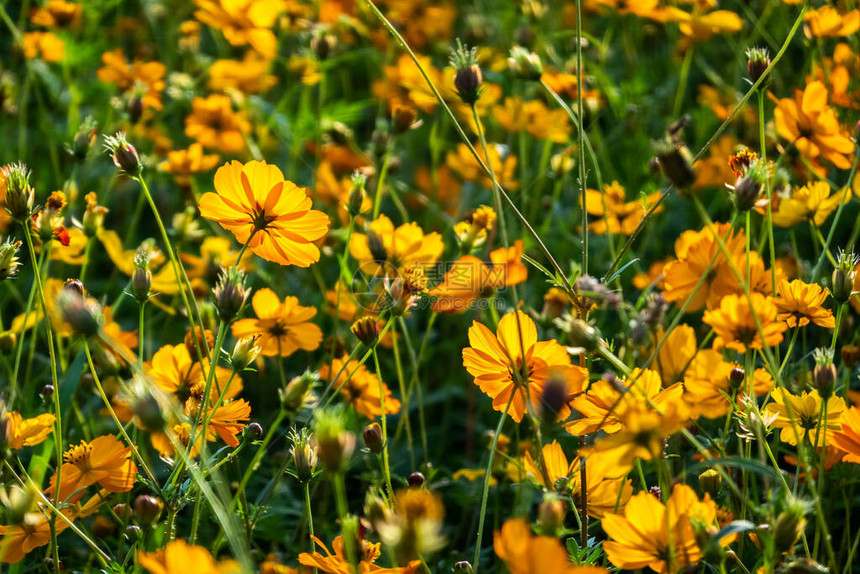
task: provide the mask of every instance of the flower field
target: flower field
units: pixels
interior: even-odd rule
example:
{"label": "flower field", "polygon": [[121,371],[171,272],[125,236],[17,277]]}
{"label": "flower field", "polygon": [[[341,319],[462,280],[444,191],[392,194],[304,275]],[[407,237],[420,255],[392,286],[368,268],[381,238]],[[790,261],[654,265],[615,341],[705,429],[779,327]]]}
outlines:
{"label": "flower field", "polygon": [[0,3],[0,499],[0,572],[347,574],[603,574],[640,571],[728,574],[860,573],[860,151],[860,8],[854,0],[146,0],[13,0]]}

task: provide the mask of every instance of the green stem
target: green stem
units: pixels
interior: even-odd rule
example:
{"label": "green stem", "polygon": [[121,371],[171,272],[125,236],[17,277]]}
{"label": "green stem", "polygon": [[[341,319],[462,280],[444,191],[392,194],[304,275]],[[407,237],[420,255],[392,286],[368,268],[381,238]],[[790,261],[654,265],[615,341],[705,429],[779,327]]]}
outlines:
{"label": "green stem", "polygon": [[376,349],[376,345],[373,345],[372,352],[377,376],[380,395],[381,421],[382,425],[383,445],[382,456],[384,477],[388,491],[388,496],[389,504],[393,499],[394,491],[392,487],[389,460],[387,420],[387,416],[385,404],[385,390]]}

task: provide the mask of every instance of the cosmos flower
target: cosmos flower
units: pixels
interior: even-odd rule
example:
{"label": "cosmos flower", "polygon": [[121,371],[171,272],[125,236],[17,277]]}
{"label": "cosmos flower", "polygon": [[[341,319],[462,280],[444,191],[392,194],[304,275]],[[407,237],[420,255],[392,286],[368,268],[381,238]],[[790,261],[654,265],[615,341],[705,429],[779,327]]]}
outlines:
{"label": "cosmos flower", "polygon": [[860,408],[852,407],[849,409],[844,410],[838,422],[838,427],[834,430],[830,430],[828,438],[828,446],[832,445],[844,451],[844,455],[841,461],[856,463],[860,464]]}
{"label": "cosmos flower", "polygon": [[819,425],[819,420],[822,415],[822,399],[817,390],[803,392],[799,395],[793,395],[783,388],[779,388],[772,393],[773,402],[768,404],[764,410],[777,416],[771,426],[781,429],[780,440],[792,445],[797,445],[798,441],[806,438],[817,447],[823,446],[828,431],[840,431],[840,418],[846,407],[844,399],[834,395],[827,399],[827,408],[826,419]]}
{"label": "cosmos flower", "polygon": [[[718,309],[705,311],[703,321],[712,327],[717,335],[714,341],[714,349],[730,348],[742,354],[748,349],[761,349],[765,346],[778,345],[783,339],[783,332],[789,328],[786,323],[778,319],[778,311],[773,299],[753,291],[749,299],[744,295],[727,295],[721,300]],[[756,316],[763,332],[759,333]]]}
{"label": "cosmos flower", "polygon": [[251,161],[246,164],[234,161],[219,168],[215,176],[215,192],[207,192],[200,198],[199,205],[201,216],[215,221],[235,235],[238,241],[264,259],[284,265],[306,267],[319,260],[320,250],[314,243],[327,233],[330,222],[328,216],[321,212],[311,209],[312,202],[303,189],[286,180],[279,167],[258,161]]}
{"label": "cosmos flower", "polygon": [[526,519],[516,518],[505,521],[500,530],[494,533],[494,552],[506,564],[508,571],[514,574],[605,574],[606,570],[596,566],[577,567],[570,562],[567,551],[557,539],[549,536],[534,535]]}
{"label": "cosmos flower", "polygon": [[18,413],[13,411],[6,414],[10,424],[9,433],[9,448],[16,450],[26,446],[33,446],[43,442],[54,429],[55,415],[47,413],[39,415],[33,418],[25,419]]}
{"label": "cosmos flower", "polygon": [[[83,441],[78,445],[72,446],[64,453],[59,494],[59,500],[64,501],[77,491],[97,483],[104,489],[114,493],[131,491],[135,481],[138,466],[130,459],[131,447],[124,447],[113,435],[104,435],[96,438],[89,442]],[[53,496],[56,474],[50,480],[49,493]],[[74,495],[79,497],[82,493]]]}
{"label": "cosmos flower", "polygon": [[297,297],[287,296],[282,302],[272,289],[265,288],[257,291],[252,298],[252,306],[257,319],[242,319],[235,322],[232,327],[233,335],[238,339],[259,335],[257,342],[263,356],[288,356],[299,350],[312,351],[318,348],[322,340],[322,329],[309,321],[318,313],[315,307],[306,307],[299,305]]}
{"label": "cosmos flower", "polygon": [[225,574],[238,571],[238,565],[235,561],[227,560],[216,562],[208,550],[201,546],[190,545],[181,539],[168,542],[164,547],[151,552],[137,550],[137,562],[151,574],[184,574],[190,571],[201,574]]}
{"label": "cosmos flower", "polygon": [[[349,403],[355,408],[356,412],[371,419],[378,417],[382,414],[379,378],[356,360],[349,360],[347,356],[332,360],[331,369],[328,364],[324,364],[319,371],[320,379],[327,380],[337,374],[338,378],[330,381],[334,389],[340,387],[340,392]],[[385,395],[385,414],[395,414],[399,412],[401,406],[400,401],[393,397],[387,385],[383,381],[382,390]]]}
{"label": "cosmos flower", "polygon": [[835,321],[832,311],[822,307],[822,303],[826,300],[829,294],[828,290],[817,284],[808,284],[798,279],[790,282],[783,280],[779,283],[778,291],[779,295],[774,301],[779,313],[778,318],[786,322],[789,327],[804,326],[811,322],[825,328],[835,328]]}

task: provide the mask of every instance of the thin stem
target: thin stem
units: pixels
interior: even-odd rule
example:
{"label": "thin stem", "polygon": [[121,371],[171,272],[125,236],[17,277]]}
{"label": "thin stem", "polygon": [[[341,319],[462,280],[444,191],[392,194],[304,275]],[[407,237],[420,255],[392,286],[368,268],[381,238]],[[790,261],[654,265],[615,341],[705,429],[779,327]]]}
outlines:
{"label": "thin stem", "polygon": [[373,345],[372,351],[378,382],[380,397],[381,421],[383,440],[383,448],[382,453],[383,469],[387,490],[388,488],[388,500],[391,502],[394,492],[392,487],[389,460],[387,421],[387,416],[385,402],[385,390],[375,344]]}

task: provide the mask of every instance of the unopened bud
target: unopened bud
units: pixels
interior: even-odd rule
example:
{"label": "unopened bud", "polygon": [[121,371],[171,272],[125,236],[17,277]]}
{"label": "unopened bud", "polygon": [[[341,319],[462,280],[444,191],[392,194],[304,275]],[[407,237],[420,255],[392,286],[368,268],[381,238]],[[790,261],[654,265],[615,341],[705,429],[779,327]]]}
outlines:
{"label": "unopened bud", "polygon": [[137,522],[143,525],[149,526],[155,523],[160,516],[164,506],[163,501],[159,498],[148,495],[139,495],[134,501],[134,511]]}
{"label": "unopened bud", "polygon": [[281,395],[282,407],[289,412],[294,412],[302,408],[306,403],[312,388],[318,381],[318,376],[314,373],[305,372],[301,375],[292,379],[287,385],[285,389],[281,391]]}
{"label": "unopened bud", "polygon": [[410,488],[420,488],[424,485],[425,481],[425,476],[420,472],[413,472],[407,477],[407,482]]}
{"label": "unopened bud", "polygon": [[243,271],[234,267],[222,269],[217,283],[212,293],[216,308],[222,321],[231,322],[237,317],[243,308],[251,291],[250,287],[245,289],[245,275]]}
{"label": "unopened bud", "polygon": [[382,429],[379,423],[374,422],[364,427],[362,434],[363,439],[365,444],[370,451],[375,454],[378,454],[382,452],[384,447],[384,440],[382,434]]}
{"label": "unopened bud", "polygon": [[456,48],[452,50],[450,61],[451,66],[455,69],[454,85],[461,100],[467,105],[472,106],[477,102],[481,95],[483,79],[482,71],[477,63],[477,51],[474,47],[470,49],[463,45],[458,39]]}
{"label": "unopened bud", "polygon": [[838,254],[836,267],[831,275],[831,293],[835,301],[840,304],[847,303],[853,294],[853,286],[856,273],[855,268],[858,262],[858,257],[852,253],[842,251]]}
{"label": "unopened bud", "polygon": [[71,288],[64,287],[59,294],[57,302],[62,319],[69,325],[74,333],[84,337],[92,337],[98,333],[102,323],[102,309],[93,298],[81,296],[82,286],[78,289],[73,283]]}
{"label": "unopened bud", "polygon": [[105,146],[115,164],[119,170],[132,176],[138,175],[142,169],[142,164],[136,150],[132,144],[127,141],[125,132],[118,132],[117,135],[105,137]]}
{"label": "unopened bud", "polygon": [[263,429],[261,425],[256,422],[251,422],[246,428],[246,435],[250,437],[254,440],[262,439],[263,435]]}
{"label": "unopened bud", "polygon": [[142,534],[142,530],[139,526],[135,525],[130,525],[125,528],[124,535],[131,543],[135,543],[141,538]]}
{"label": "unopened bud", "polygon": [[547,493],[538,508],[538,522],[544,535],[555,537],[563,526],[567,509],[564,501],[556,493]]}
{"label": "unopened bud", "polygon": [[730,372],[729,378],[732,388],[737,388],[744,382],[746,374],[743,368],[739,367],[734,367]]}
{"label": "unopened bud", "polygon": [[472,574],[473,570],[471,564],[467,561],[459,561],[454,564],[453,569],[454,574]]}
{"label": "unopened bud", "polygon": [[144,303],[151,297],[152,274],[150,270],[145,268],[137,267],[133,272],[130,284],[130,294],[140,303]]}
{"label": "unopened bud", "polygon": [[32,212],[35,196],[35,190],[29,185],[30,170],[22,163],[8,164],[0,169],[0,180],[5,180],[6,194],[4,206],[14,221],[23,222],[29,219]]}
{"label": "unopened bud", "polygon": [[860,348],[856,345],[844,345],[841,350],[841,358],[846,367],[852,369],[860,360]]}
{"label": "unopened bud", "polygon": [[736,183],[734,193],[734,201],[736,209],[742,213],[750,210],[756,203],[761,193],[763,185],[751,177],[743,177]]}
{"label": "unopened bud", "polygon": [[747,68],[750,79],[753,83],[757,82],[764,74],[771,62],[767,48],[761,48],[757,47],[748,49],[746,53],[748,59]]}
{"label": "unopened bud", "polygon": [[398,105],[400,104],[394,106],[392,113],[392,120],[393,130],[395,134],[403,133],[418,126],[419,125],[417,112],[413,106]]}
{"label": "unopened bud", "polygon": [[7,331],[0,333],[0,354],[7,355],[11,354],[15,349],[17,340],[17,336],[14,332],[10,331]]}
{"label": "unopened bud", "polygon": [[366,316],[355,321],[350,328],[351,331],[358,340],[368,347],[372,347],[376,345],[379,335],[379,330],[377,322],[373,317]]}
{"label": "unopened bud", "polygon": [[713,498],[715,498],[719,492],[722,484],[722,477],[719,472],[713,469],[709,469],[698,475],[699,484],[703,491],[709,494]]}
{"label": "unopened bud", "polygon": [[51,384],[47,384],[42,387],[40,394],[46,399],[51,398],[55,391],[55,387]]}
{"label": "unopened bud", "polygon": [[511,71],[521,79],[538,81],[543,73],[543,68],[541,58],[535,53],[521,46],[514,46],[511,50],[508,60]]}
{"label": "unopened bud", "polygon": [[832,360],[834,355],[830,349],[819,348],[814,351],[814,356],[816,364],[813,371],[813,385],[818,391],[820,396],[825,400],[829,399],[833,394],[834,389],[837,377],[837,370]]}

